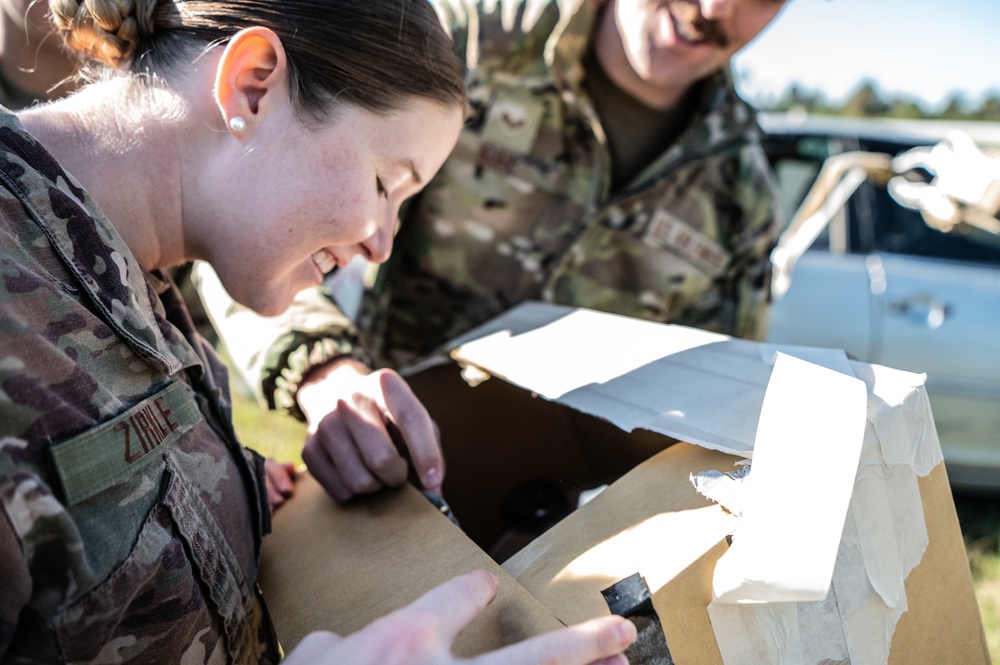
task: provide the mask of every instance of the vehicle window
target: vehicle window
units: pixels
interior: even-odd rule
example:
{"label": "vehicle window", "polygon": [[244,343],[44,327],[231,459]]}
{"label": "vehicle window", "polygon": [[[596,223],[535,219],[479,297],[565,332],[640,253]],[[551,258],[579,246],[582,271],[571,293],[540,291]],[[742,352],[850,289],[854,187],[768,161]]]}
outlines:
{"label": "vehicle window", "polygon": [[[823,163],[830,153],[829,143],[825,138],[813,137],[768,137],[763,144],[777,181],[779,209],[786,224],[791,221],[819,173]],[[823,234],[814,242],[813,248],[828,248],[827,233],[824,229]]]}
{"label": "vehicle window", "polygon": [[899,205],[884,188],[874,188],[875,194],[872,202],[874,241],[873,250],[922,257],[981,263],[1000,267],[1000,236],[977,228],[960,228],[947,233],[938,230],[926,224],[919,212]]}
{"label": "vehicle window", "polygon": [[779,186],[779,205],[786,221],[790,221],[801,204],[817,176],[820,168],[819,164],[792,158],[779,160],[775,165],[775,173]]}

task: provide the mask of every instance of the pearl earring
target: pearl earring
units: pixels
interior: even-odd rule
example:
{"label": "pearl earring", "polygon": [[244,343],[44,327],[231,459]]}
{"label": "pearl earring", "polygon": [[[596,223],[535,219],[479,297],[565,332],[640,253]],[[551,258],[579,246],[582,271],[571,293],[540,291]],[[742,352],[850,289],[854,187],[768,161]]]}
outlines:
{"label": "pearl earring", "polygon": [[231,130],[238,133],[243,132],[246,128],[247,123],[245,119],[239,116],[234,116],[229,119],[228,123]]}

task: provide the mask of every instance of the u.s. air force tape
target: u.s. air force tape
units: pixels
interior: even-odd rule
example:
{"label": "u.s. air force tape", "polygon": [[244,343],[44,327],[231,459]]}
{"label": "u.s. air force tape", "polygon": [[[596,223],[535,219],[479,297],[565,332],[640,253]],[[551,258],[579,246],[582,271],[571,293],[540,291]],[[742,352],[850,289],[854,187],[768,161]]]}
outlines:
{"label": "u.s. air force tape", "polygon": [[66,503],[71,506],[95,495],[138,471],[151,462],[161,458],[162,448],[171,444],[201,420],[202,416],[183,383],[175,382],[112,419],[71,439],[52,447],[51,454],[64,491]]}

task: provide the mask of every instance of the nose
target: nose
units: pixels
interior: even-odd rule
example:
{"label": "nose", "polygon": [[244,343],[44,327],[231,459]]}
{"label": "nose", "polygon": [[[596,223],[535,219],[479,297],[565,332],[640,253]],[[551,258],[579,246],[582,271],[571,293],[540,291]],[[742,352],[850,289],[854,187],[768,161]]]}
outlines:
{"label": "nose", "polygon": [[720,20],[726,18],[730,13],[735,0],[701,0],[701,10],[702,14],[706,19],[713,20]]}
{"label": "nose", "polygon": [[363,253],[366,259],[375,263],[383,263],[388,259],[391,253],[395,228],[396,215],[387,216],[387,221],[383,222],[375,233],[362,243],[362,247]]}

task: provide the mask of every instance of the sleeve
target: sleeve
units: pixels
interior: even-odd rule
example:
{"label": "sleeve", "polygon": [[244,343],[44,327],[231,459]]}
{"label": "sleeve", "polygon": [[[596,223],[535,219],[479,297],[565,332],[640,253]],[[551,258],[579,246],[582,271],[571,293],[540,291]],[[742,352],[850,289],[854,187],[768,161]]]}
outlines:
{"label": "sleeve", "polygon": [[452,38],[458,55],[468,65],[476,59],[475,49],[469,50],[469,44],[475,42],[474,37],[470,42],[470,33],[476,33],[478,21],[478,0],[430,0],[443,26]]}
{"label": "sleeve", "polygon": [[479,61],[482,35],[492,31],[484,27],[488,23],[499,28],[506,33],[524,34],[531,31],[548,6],[556,0],[430,0],[437,13],[442,24],[452,37],[458,54],[469,69],[476,69]]}
{"label": "sleeve", "polygon": [[237,371],[262,403],[271,409],[283,411],[304,421],[304,416],[297,406],[296,395],[303,379],[310,370],[340,357],[349,356],[371,364],[352,322],[335,304],[329,290],[321,287],[300,292],[286,312],[276,317],[263,317],[234,302],[224,290],[214,270],[203,262],[197,262],[192,271],[192,279],[211,322],[228,352]]}
{"label": "sleeve", "polygon": [[764,338],[770,302],[771,266],[770,254],[777,242],[783,223],[777,204],[777,186],[760,141],[752,141],[741,150],[738,165],[739,174],[736,186],[737,204],[742,210],[743,224],[734,253],[733,278],[736,300],[736,308],[733,334],[738,337],[758,340]]}
{"label": "sleeve", "polygon": [[22,553],[20,543],[9,520],[6,509],[1,509],[0,514],[0,580],[4,580],[4,590],[0,595],[0,660],[4,660],[4,655],[10,646],[17,628],[20,613],[27,604],[31,594],[31,584],[29,570]]}

